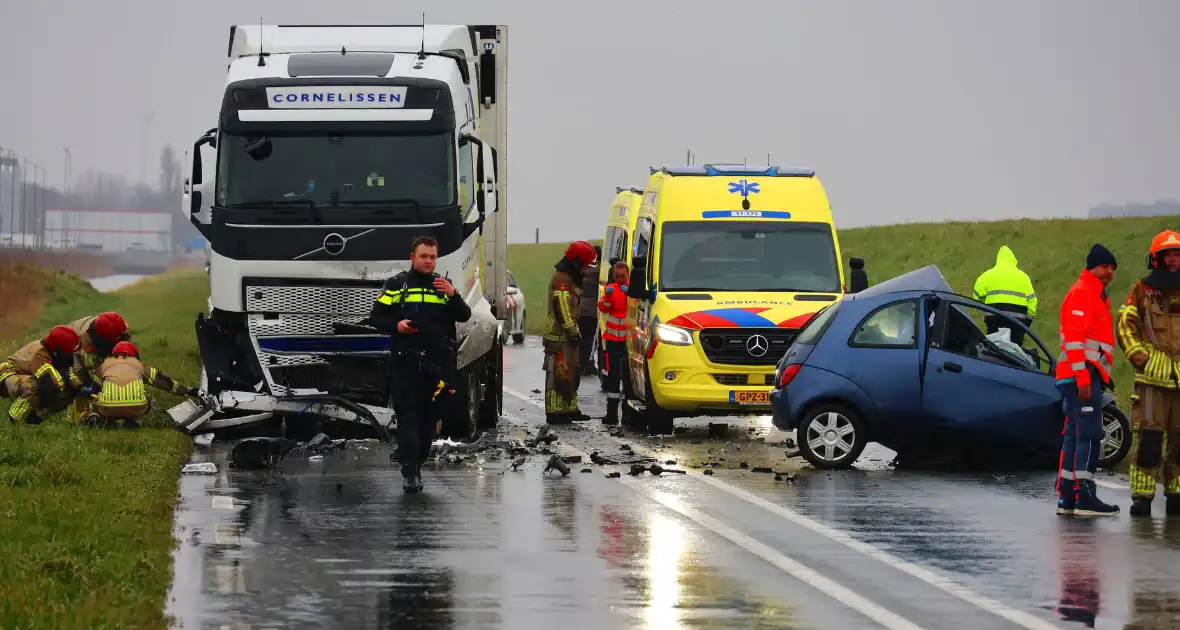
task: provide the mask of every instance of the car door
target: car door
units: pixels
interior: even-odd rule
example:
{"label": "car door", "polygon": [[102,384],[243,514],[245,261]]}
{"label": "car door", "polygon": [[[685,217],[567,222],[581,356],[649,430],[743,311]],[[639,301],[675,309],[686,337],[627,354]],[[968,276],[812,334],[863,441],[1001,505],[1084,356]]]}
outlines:
{"label": "car door", "polygon": [[[1024,344],[1034,347],[1039,366],[1034,358],[1026,366],[1014,353],[1018,350],[987,341],[984,318],[1001,312],[962,300],[944,299],[938,310],[927,354],[922,394],[923,415],[938,427],[1027,447],[1040,452],[1051,452],[1058,448],[1061,429],[1061,397],[1055,386],[1052,361],[1048,360],[1047,350],[1027,331]],[[1013,327],[1023,325],[1010,318]]]}
{"label": "car door", "polygon": [[859,322],[848,339],[849,354],[845,355],[839,370],[863,389],[874,403],[876,412],[873,418],[873,431],[877,441],[888,444],[893,436],[905,425],[913,422],[920,410],[921,393],[920,357],[925,337],[925,327],[920,325],[921,301],[915,297],[877,306]]}

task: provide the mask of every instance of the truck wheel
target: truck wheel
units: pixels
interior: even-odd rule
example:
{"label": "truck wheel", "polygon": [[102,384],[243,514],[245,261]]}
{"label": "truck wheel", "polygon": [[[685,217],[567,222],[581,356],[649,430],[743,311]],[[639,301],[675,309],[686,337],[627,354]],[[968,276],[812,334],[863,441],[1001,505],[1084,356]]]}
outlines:
{"label": "truck wheel", "polygon": [[485,372],[483,393],[477,420],[477,429],[482,430],[495,429],[502,414],[503,388],[503,346],[496,345],[492,350],[487,362],[487,368]]}
{"label": "truck wheel", "polygon": [[1098,466],[1104,469],[1111,469],[1118,465],[1129,453],[1131,446],[1131,428],[1129,418],[1112,402],[1103,408],[1102,423],[1104,434]]}
{"label": "truck wheel", "polygon": [[469,440],[475,434],[480,405],[480,379],[476,376],[483,367],[483,360],[479,360],[460,372],[453,386],[455,392],[451,397],[448,404],[444,405],[440,437],[457,441]]}
{"label": "truck wheel", "polygon": [[857,413],[845,405],[830,403],[814,407],[806,413],[796,432],[796,440],[802,456],[815,467],[822,469],[845,469],[850,468],[863,451],[868,441],[867,429]]}

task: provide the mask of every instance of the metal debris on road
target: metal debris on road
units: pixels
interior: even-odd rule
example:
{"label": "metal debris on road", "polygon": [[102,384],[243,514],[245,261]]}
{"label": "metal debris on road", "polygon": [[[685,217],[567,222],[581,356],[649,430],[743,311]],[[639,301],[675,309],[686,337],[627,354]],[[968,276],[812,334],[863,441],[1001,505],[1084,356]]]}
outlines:
{"label": "metal debris on road", "polygon": [[195,436],[193,439],[193,443],[198,446],[207,447],[211,445],[213,441],[214,437],[214,433],[205,433]]}
{"label": "metal debris on road", "polygon": [[527,458],[522,457],[512,462],[511,467],[512,471],[517,471],[519,467],[525,463]]}
{"label": "metal debris on road", "polygon": [[182,474],[216,474],[218,470],[216,464],[212,462],[202,462],[200,463],[194,463],[186,464],[182,469]]}
{"label": "metal debris on road", "polygon": [[565,463],[559,455],[552,455],[550,458],[543,472],[547,474],[552,470],[558,470],[563,477],[570,474],[570,468]]}

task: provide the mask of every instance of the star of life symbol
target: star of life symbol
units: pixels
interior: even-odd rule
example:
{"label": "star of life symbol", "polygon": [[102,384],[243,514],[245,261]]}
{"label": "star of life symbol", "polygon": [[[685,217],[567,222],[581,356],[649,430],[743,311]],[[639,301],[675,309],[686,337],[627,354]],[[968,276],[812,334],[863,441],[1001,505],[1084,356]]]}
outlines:
{"label": "star of life symbol", "polygon": [[742,179],[736,182],[729,182],[729,193],[738,193],[745,197],[752,193],[760,193],[759,186],[761,185],[757,182],[752,183],[745,179]]}

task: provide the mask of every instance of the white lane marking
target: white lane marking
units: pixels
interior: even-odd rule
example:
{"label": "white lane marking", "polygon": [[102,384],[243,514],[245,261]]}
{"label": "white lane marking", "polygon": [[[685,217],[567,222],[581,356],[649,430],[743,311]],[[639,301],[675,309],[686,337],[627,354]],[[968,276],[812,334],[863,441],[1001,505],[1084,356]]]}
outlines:
{"label": "white lane marking", "polygon": [[[619,480],[638,493],[649,498],[733,543],[835,600],[839,603],[856,611],[884,627],[899,630],[923,630],[922,627],[858,594],[782,553],[694,508],[683,504],[679,500],[665,492],[650,489],[629,478],[624,477]],[[563,447],[589,461],[589,454],[565,442]],[[503,418],[521,425],[527,424],[519,418],[505,414]]]}
{"label": "white lane marking", "polygon": [[[999,601],[975,592],[965,586],[925,568],[892,555],[874,546],[856,539],[841,531],[818,522],[787,508],[764,499],[745,490],[692,469],[686,469],[689,475],[807,529],[853,549],[988,612],[992,613],[1030,630],[1059,630],[1059,627],[1030,614],[1010,607]],[[609,439],[618,443],[628,443],[637,454],[659,458],[660,454],[640,444],[625,441],[605,435]],[[504,392],[535,406],[543,408],[543,404],[505,387]]]}
{"label": "white lane marking", "polygon": [[1117,482],[1106,481],[1106,480],[1095,479],[1095,484],[1101,486],[1113,489],[1125,490],[1129,490],[1130,488],[1129,484],[1125,484]]}
{"label": "white lane marking", "polygon": [[214,496],[212,499],[212,509],[232,510],[234,506],[232,497],[224,496]]}

